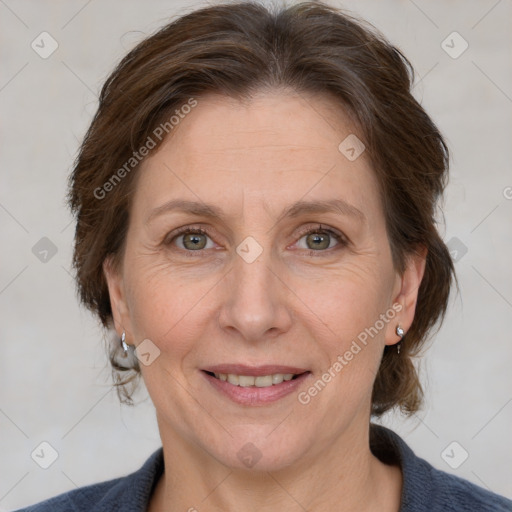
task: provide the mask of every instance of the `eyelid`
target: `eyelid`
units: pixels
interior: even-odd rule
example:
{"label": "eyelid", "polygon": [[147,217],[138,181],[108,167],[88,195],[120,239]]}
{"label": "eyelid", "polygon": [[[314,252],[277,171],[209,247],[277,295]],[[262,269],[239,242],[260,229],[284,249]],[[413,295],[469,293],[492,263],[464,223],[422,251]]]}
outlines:
{"label": "eyelid", "polygon": [[[297,243],[300,239],[309,234],[319,232],[326,233],[334,237],[338,241],[338,245],[344,246],[348,245],[349,241],[344,234],[333,228],[318,223],[311,225],[301,226],[293,237],[298,239],[293,243]],[[214,241],[210,232],[212,228],[210,227],[205,228],[199,225],[187,225],[176,229],[166,235],[163,240],[163,245],[170,245],[179,237],[185,234],[192,233],[203,234]],[[320,255],[323,253],[329,253],[336,247],[325,250],[301,249],[310,253],[316,253]],[[196,251],[189,251],[178,248],[182,251],[189,253],[202,253],[206,252],[204,248]]]}
{"label": "eyelid", "polygon": [[323,232],[334,235],[340,239],[348,243],[348,239],[343,233],[335,229],[320,223],[315,223],[312,225],[303,226],[298,230],[297,236],[301,235],[301,237],[310,233],[317,232]]}
{"label": "eyelid", "polygon": [[319,223],[300,228],[299,233],[295,236],[299,238],[296,243],[306,235],[314,233],[325,233],[336,239],[339,245],[324,250],[302,249],[301,250],[305,251],[310,255],[318,256],[329,255],[334,251],[349,245],[349,240],[343,233],[333,228],[327,227]]}
{"label": "eyelid", "polygon": [[165,235],[162,242],[165,245],[169,245],[177,238],[185,234],[192,233],[203,234],[207,236],[212,239],[209,229],[202,226],[194,225],[187,225],[175,229]]}

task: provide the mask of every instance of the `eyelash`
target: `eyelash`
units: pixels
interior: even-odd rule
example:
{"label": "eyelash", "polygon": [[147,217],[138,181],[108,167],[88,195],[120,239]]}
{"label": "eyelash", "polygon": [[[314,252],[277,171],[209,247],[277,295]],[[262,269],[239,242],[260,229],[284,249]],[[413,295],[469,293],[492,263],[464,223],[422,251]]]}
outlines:
{"label": "eyelash", "polygon": [[[315,233],[316,234],[327,234],[335,238],[339,244],[338,249],[348,245],[348,242],[344,236],[330,229],[324,227],[320,224],[312,228],[308,228],[300,233],[299,240],[305,236]],[[171,233],[172,238],[167,237],[164,242],[165,245],[170,245],[180,236],[187,234],[202,234],[211,238],[207,230],[200,228],[195,228],[187,226],[182,228],[178,228],[175,232]],[[321,250],[312,250],[304,249],[307,255],[313,257],[323,256],[325,253],[330,254],[334,248],[332,248]],[[190,257],[195,257],[194,253],[204,253],[205,250],[192,251],[179,248],[181,252],[185,252]]]}

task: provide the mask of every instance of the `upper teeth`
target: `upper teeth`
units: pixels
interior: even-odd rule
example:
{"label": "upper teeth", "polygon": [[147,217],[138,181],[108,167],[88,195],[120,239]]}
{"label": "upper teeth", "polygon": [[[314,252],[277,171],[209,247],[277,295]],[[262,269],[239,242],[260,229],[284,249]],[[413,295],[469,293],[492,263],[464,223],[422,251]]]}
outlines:
{"label": "upper teeth", "polygon": [[286,374],[277,374],[262,376],[249,376],[230,374],[214,373],[215,377],[221,380],[229,382],[231,384],[244,387],[254,386],[259,387],[267,387],[291,380],[294,376],[294,373]]}

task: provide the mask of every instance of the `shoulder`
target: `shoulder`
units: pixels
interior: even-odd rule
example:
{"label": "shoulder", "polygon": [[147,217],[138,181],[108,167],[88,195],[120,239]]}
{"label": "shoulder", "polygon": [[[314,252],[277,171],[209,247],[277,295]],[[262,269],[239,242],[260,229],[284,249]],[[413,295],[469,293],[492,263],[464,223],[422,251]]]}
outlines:
{"label": "shoulder", "polygon": [[383,462],[400,464],[402,470],[403,478],[402,503],[400,512],[512,512],[512,501],[461,478],[435,468],[429,463],[415,454],[400,436],[388,429],[378,425],[372,424],[370,441],[374,452]]}
{"label": "shoulder", "polygon": [[130,510],[136,512],[145,512],[154,486],[163,471],[163,451],[161,447],[149,457],[141,468],[126,476],[78,488],[16,511],[14,512],[84,512],[123,511]]}
{"label": "shoulder", "polygon": [[92,510],[108,510],[101,504],[106,500],[110,501],[111,495],[118,495],[126,486],[126,482],[131,476],[127,476],[100,483],[82,487],[61,494],[46,500],[15,511],[16,512],[70,512],[91,510],[91,506],[95,506]]}
{"label": "shoulder", "polygon": [[[512,501],[459,477],[437,469],[422,459],[418,458],[420,462],[424,465],[424,470],[416,473],[428,472],[430,475],[430,487],[432,491],[431,496],[432,511],[481,512],[487,511],[491,512],[512,512]],[[421,484],[421,482],[417,482],[416,490]]]}

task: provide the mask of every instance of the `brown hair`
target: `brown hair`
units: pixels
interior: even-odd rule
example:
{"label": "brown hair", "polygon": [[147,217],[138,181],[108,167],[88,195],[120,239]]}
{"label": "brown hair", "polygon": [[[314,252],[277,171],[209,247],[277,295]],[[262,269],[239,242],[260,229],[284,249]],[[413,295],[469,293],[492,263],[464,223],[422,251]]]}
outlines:
{"label": "brown hair", "polygon": [[[355,120],[379,181],[389,241],[396,270],[403,273],[407,256],[424,246],[428,249],[425,272],[419,289],[415,318],[403,340],[401,353],[387,346],[373,387],[372,414],[379,415],[395,406],[407,413],[414,413],[421,404],[422,390],[412,359],[430,335],[435,325],[443,321],[455,272],[449,252],[436,229],[436,207],[447,181],[449,153],[441,134],[411,93],[415,73],[408,60],[371,25],[320,2],[306,2],[278,9],[246,1],[206,7],[179,17],[139,44],[122,59],[102,88],[98,109],[83,142],[70,179],[69,204],[77,219],[73,262],[81,301],[99,317],[104,327],[112,327],[112,311],[102,264],[109,255],[118,267],[123,253],[137,162],[131,158],[151,137],[156,148],[161,140],[154,140],[155,128],[193,98],[212,92],[240,99],[248,98],[257,91],[282,88],[333,97]],[[132,404],[128,384],[134,385],[141,373],[135,357],[126,365],[118,358],[119,342],[117,337],[109,348],[114,380],[121,400]]]}

